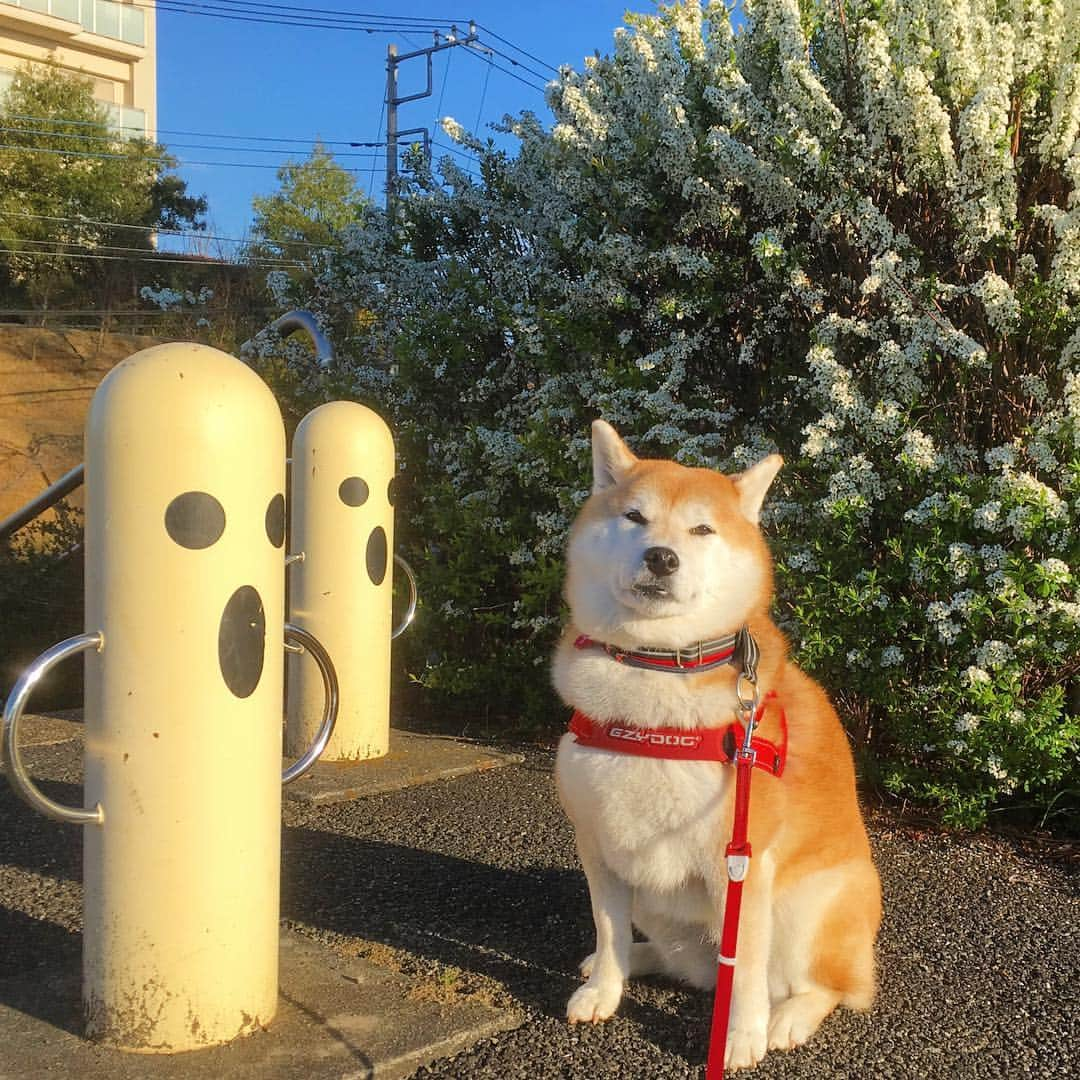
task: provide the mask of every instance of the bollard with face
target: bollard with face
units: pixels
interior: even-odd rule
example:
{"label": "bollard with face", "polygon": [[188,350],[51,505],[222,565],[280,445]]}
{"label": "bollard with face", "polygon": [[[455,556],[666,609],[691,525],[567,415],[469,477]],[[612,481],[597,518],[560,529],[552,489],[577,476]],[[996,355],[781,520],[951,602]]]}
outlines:
{"label": "bollard with face", "polygon": [[[389,702],[393,536],[392,482],[395,472],[394,445],[388,426],[376,413],[361,404],[337,401],[316,408],[301,421],[292,441],[290,551],[304,556],[289,566],[290,620],[310,630],[324,644],[336,667],[340,688],[340,706],[335,730],[322,759],[346,762],[383,756],[389,749]],[[323,693],[314,668],[291,657],[288,662],[287,750],[292,754],[311,741],[322,706]]]}
{"label": "bollard with face", "polygon": [[277,404],[265,385],[243,362],[209,347],[178,342],[145,350],[117,366],[100,385],[91,406],[86,435],[86,627],[103,635],[102,651],[87,655],[85,803],[101,805],[104,821],[85,830],[84,1002],[88,1035],[132,1051],[172,1052],[217,1044],[267,1025],[277,1006],[284,597],[284,432]]}

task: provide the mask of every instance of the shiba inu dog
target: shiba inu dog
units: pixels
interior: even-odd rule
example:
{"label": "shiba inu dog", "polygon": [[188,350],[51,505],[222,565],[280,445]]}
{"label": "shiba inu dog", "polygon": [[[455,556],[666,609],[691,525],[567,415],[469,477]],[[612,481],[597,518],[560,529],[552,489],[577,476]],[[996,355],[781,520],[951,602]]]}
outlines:
{"label": "shiba inu dog", "polygon": [[[659,972],[707,990],[714,986],[728,875],[724,853],[732,834],[735,769],[719,760],[694,760],[695,747],[729,729],[750,675],[756,676],[759,755],[752,788],[749,836],[753,857],[745,880],[726,1056],[728,1068],[753,1067],[770,1048],[791,1049],[808,1040],[836,1005],[866,1010],[875,994],[874,944],[881,916],[880,885],[857,802],[852,756],[844,732],[823,690],[788,660],[786,639],[769,618],[773,581],[771,558],[758,526],[761,505],[783,461],[774,454],[737,476],[635,457],[610,425],[593,423],[593,490],[568,536],[565,594],[572,615],[553,661],[554,686],[576,715],[557,752],[556,779],[560,799],[575,828],[578,849],[588,882],[596,931],[596,949],[580,966],[586,980],[566,1005],[569,1022],[604,1021],[616,1012],[627,978]],[[689,760],[640,756],[641,743],[668,744]],[[633,926],[648,939],[634,942]]]}

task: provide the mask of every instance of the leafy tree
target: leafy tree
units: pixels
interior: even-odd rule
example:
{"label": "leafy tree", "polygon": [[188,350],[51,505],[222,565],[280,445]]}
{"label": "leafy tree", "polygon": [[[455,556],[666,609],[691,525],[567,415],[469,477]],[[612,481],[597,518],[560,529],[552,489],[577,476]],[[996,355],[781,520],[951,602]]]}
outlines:
{"label": "leafy tree", "polygon": [[123,255],[132,248],[151,251],[153,227],[204,228],[205,198],[188,196],[185,183],[169,171],[177,164],[159,144],[145,139],[124,139],[109,127],[106,109],[94,100],[91,81],[48,64],[23,67],[0,100],[0,124],[5,130],[0,159],[0,274],[7,274],[9,283],[22,288],[33,303],[46,309],[72,289],[109,278],[110,261],[92,256]]}
{"label": "leafy tree", "polygon": [[270,280],[277,297],[283,304],[292,302],[309,288],[312,274],[326,264],[326,255],[341,244],[341,236],[345,228],[360,223],[370,203],[359,189],[353,175],[340,165],[322,143],[317,141],[309,158],[302,162],[289,161],[278,170],[279,189],[274,195],[254,197],[253,242],[250,249],[252,257],[281,259],[292,264],[292,268]]}

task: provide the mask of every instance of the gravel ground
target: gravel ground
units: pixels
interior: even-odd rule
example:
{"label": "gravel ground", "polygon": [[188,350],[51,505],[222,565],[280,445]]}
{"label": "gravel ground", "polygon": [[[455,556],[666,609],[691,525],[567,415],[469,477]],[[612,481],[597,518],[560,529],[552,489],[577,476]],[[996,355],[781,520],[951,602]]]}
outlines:
{"label": "gravel ground", "polygon": [[[562,1018],[566,999],[577,984],[576,965],[593,946],[588,894],[573,848],[572,834],[553,793],[551,753],[527,749],[525,764],[334,806],[285,805],[282,914],[292,927],[331,945],[428,979],[443,993],[465,994],[519,1007],[527,1018],[522,1026],[416,1074],[417,1078],[483,1078],[489,1080],[701,1077],[712,999],[655,978],[631,984],[616,1019],[596,1027],[569,1027]],[[997,836],[955,837],[912,827],[876,813],[870,831],[885,891],[885,920],[879,944],[881,992],[870,1014],[834,1013],[809,1045],[789,1054],[770,1052],[754,1077],[914,1078],[1080,1077],[1080,874]],[[80,848],[75,831],[45,820],[21,806],[3,783],[0,799],[0,977],[40,966],[79,965]],[[27,751],[26,757],[50,794],[71,802],[78,779],[76,746],[70,744]]]}

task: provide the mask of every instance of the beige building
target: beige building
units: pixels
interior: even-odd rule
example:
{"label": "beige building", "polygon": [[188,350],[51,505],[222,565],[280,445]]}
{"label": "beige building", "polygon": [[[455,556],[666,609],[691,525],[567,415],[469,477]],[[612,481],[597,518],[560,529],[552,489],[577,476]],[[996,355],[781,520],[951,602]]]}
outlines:
{"label": "beige building", "polygon": [[92,79],[95,97],[107,106],[113,124],[127,133],[152,138],[156,135],[156,65],[154,0],[0,0],[0,93],[8,86],[15,72],[27,62],[51,60],[68,70],[79,72]]}

